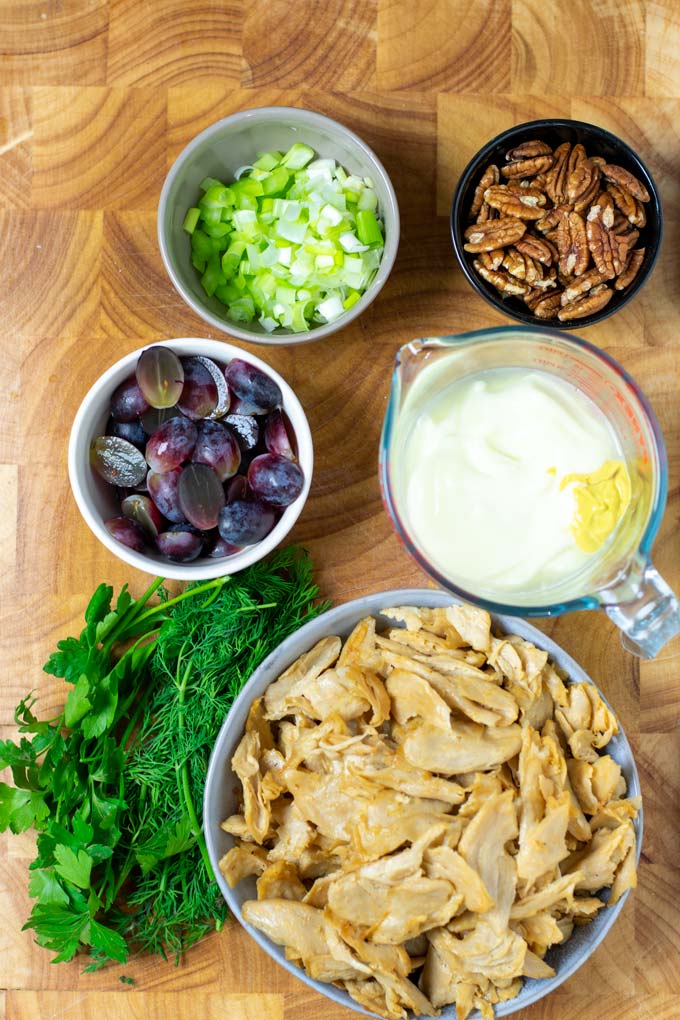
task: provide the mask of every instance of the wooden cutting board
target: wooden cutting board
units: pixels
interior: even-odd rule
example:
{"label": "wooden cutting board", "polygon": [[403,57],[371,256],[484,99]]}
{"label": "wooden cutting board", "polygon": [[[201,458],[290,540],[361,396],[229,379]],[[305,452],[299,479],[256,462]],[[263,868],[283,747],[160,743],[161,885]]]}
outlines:
{"label": "wooden cutting board", "polygon": [[[115,560],[89,533],[71,498],[66,471],[66,440],[78,401],[106,365],[143,344],[179,335],[216,336],[180,301],[164,273],[156,243],[155,210],[164,175],[185,143],[203,127],[235,110],[266,104],[304,105],[345,122],[375,148],[393,179],[402,212],[401,247],[391,279],[369,312],[330,340],[308,346],[256,349],[297,389],[313,429],[317,462],[310,499],[293,536],[312,551],[322,593],[339,603],[373,590],[430,583],[399,546],[382,509],[376,472],[377,442],[396,349],[411,338],[502,324],[505,320],[474,294],[454,264],[447,215],[453,187],[463,166],[482,143],[510,124],[551,114],[594,121],[628,141],[649,165],[661,190],[666,226],[661,258],[643,293],[612,319],[583,333],[617,358],[642,384],[664,429],[670,464],[668,508],[655,550],[656,564],[680,591],[680,4],[673,0],[293,0],[0,0],[0,322],[1,328],[0,479],[1,731],[11,735],[13,706],[36,686],[44,713],[60,705],[64,692],[40,671],[57,638],[78,631],[87,597],[101,580],[141,591],[145,578]],[[680,656],[643,664],[623,652],[615,629],[602,614],[575,614],[546,623],[543,628],[585,667],[611,698],[633,743],[645,787],[646,830],[639,885],[613,931],[587,964],[549,999],[521,1014],[527,1020],[676,1020],[680,1013],[680,872],[678,868]],[[54,966],[21,927],[28,914],[27,869],[34,848],[29,836],[1,838],[0,1019],[204,1020],[343,1020],[351,1014],[315,994],[278,967],[234,923],[193,949],[179,967],[149,958],[84,977],[77,962]]]}

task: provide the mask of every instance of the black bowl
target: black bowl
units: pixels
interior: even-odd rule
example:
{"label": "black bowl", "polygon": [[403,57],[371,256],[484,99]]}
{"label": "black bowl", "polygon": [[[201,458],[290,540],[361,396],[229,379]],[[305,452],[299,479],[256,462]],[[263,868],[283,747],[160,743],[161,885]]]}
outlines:
{"label": "black bowl", "polygon": [[[492,305],[508,316],[524,323],[544,327],[552,324],[562,329],[579,329],[600,322],[617,311],[634,296],[647,279],[657,258],[662,236],[662,213],[658,191],[649,170],[630,147],[611,133],[595,125],[573,120],[543,119],[518,125],[500,134],[485,145],[472,159],[462,174],[454,193],[451,215],[451,227],[454,249],[460,267],[473,288]],[[493,286],[477,275],[473,265],[474,256],[464,250],[464,231],[470,224],[468,214],[476,187],[486,167],[493,162],[500,167],[506,164],[506,151],[533,138],[539,139],[554,148],[565,142],[582,144],[589,156],[602,156],[609,162],[623,167],[644,183],[650,195],[650,201],[645,204],[646,224],[641,230],[636,247],[645,247],[646,251],[643,262],[635,278],[627,288],[617,292],[600,312],[569,322],[537,318],[518,297],[503,298]]]}

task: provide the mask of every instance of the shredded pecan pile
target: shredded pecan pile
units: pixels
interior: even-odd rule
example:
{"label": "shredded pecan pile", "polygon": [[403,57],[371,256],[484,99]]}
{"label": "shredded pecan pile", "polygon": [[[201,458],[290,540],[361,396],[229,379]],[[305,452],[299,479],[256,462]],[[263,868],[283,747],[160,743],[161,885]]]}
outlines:
{"label": "shredded pecan pile", "polygon": [[488,165],[475,191],[469,215],[472,225],[466,229],[464,250],[478,256],[472,261],[477,273],[504,296],[521,298],[536,317],[567,322],[590,316],[607,306],[615,290],[622,291],[634,280],[644,259],[645,248],[634,248],[646,221],[644,205],[651,198],[644,184],[626,170],[597,156],[588,157],[583,145],[565,143],[554,149],[540,140],[530,140],[507,152],[505,166]]}

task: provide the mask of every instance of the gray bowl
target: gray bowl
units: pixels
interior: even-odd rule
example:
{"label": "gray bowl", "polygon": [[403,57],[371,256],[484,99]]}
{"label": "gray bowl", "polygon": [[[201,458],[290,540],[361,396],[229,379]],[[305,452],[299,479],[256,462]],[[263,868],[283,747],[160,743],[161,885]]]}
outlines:
{"label": "gray bowl", "polygon": [[[429,589],[400,589],[365,596],[332,609],[304,626],[275,649],[253,674],[232,707],[220,731],[210,759],[204,797],[204,830],[211,862],[221,891],[231,911],[257,943],[279,964],[315,990],[356,1013],[371,1016],[375,1015],[363,1009],[350,996],[333,985],[315,980],[285,958],[284,950],[243,920],[241,908],[244,901],[256,898],[255,878],[245,879],[232,891],[217,867],[219,860],[234,844],[234,839],[220,828],[220,822],[236,811],[239,782],[231,769],[231,759],[242,736],[251,704],[292,662],[324,636],[335,635],[346,637],[360,619],[367,615],[376,616],[381,626],[395,626],[394,622],[380,616],[379,609],[398,605],[443,606],[459,601],[446,592]],[[527,1007],[551,992],[566,980],[584,963],[606,936],[619,914],[627,897],[627,892],[615,906],[603,910],[589,923],[576,929],[568,942],[549,951],[545,959],[557,971],[553,979],[526,979],[519,996],[495,1006],[495,1017],[505,1017]],[[516,633],[543,649],[576,682],[592,682],[582,668],[554,642],[525,621],[514,617],[491,615],[495,627],[507,633]],[[628,786],[628,796],[640,795],[640,783],[631,748],[624,733],[620,732],[607,746],[607,751],[620,765]],[[641,811],[635,823],[637,838],[637,859],[639,863],[644,818]],[[443,1020],[456,1020],[455,1006],[448,1006],[441,1013]],[[473,1011],[469,1020],[479,1019],[479,1011]]]}
{"label": "gray bowl", "polygon": [[[182,298],[195,312],[214,327],[242,340],[266,344],[297,344],[323,338],[337,331],[359,316],[375,298],[388,278],[396,257],[399,239],[399,212],[395,192],[388,175],[378,157],[358,136],[338,122],[317,113],[292,107],[263,107],[237,113],[213,124],[194,138],[179,155],[166,177],[158,206],[158,238],[161,255],[171,281]],[[304,333],[297,333],[281,328],[269,335],[258,322],[246,325],[230,322],[225,307],[216,297],[208,298],[202,287],[199,275],[191,263],[191,240],[182,225],[187,209],[195,205],[200,194],[199,184],[207,175],[229,183],[238,168],[250,164],[259,152],[274,150],[285,151],[296,141],[306,142],[321,158],[333,158],[349,172],[373,179],[385,230],[385,246],[379,269],[367,290],[353,307],[333,322],[315,327]]]}

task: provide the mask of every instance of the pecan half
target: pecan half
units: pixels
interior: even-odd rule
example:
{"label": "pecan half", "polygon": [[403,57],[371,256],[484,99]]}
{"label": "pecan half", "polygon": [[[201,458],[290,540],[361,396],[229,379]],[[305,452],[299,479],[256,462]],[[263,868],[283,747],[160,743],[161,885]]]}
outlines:
{"label": "pecan half", "polygon": [[532,177],[549,169],[553,164],[553,155],[539,155],[530,158],[517,160],[501,167],[501,175],[507,178],[525,178]]}
{"label": "pecan half", "polygon": [[561,301],[562,307],[576,300],[593,288],[606,281],[603,276],[597,268],[591,268],[567,287],[562,295]]}
{"label": "pecan half", "polygon": [[614,247],[615,236],[603,224],[602,220],[598,217],[589,217],[586,223],[586,233],[588,246],[597,270],[603,279],[612,279],[617,273],[615,263],[618,259],[618,249]]}
{"label": "pecan half", "polygon": [[547,155],[552,153],[551,147],[538,139],[525,142],[510,150],[506,154],[506,160],[510,162],[542,155]]}
{"label": "pecan half", "polygon": [[502,293],[509,296],[522,296],[528,293],[530,289],[529,285],[502,271],[490,271],[478,260],[474,260],[474,266],[480,276]]}
{"label": "pecan half", "polygon": [[613,200],[610,194],[606,192],[600,192],[590,208],[587,217],[588,222],[596,220],[609,230],[614,226],[615,216],[615,209]]}
{"label": "pecan half", "polygon": [[490,220],[497,219],[498,217],[498,211],[491,208],[484,200],[475,222],[479,224],[485,223]]}
{"label": "pecan half", "polygon": [[565,202],[566,198],[569,173],[569,158],[571,147],[569,143],[563,143],[553,152],[553,165],[545,175],[545,188],[548,195],[556,205]]}
{"label": "pecan half", "polygon": [[527,255],[545,265],[549,266],[558,261],[558,252],[555,246],[545,239],[526,234],[516,243],[516,247],[522,254]]}
{"label": "pecan half", "polygon": [[530,257],[525,255],[518,251],[516,247],[510,247],[505,254],[502,265],[513,276],[534,286],[538,286],[537,281],[543,281],[543,273],[541,265]]}
{"label": "pecan half", "polygon": [[536,222],[536,229],[542,233],[547,234],[558,226],[562,218],[568,211],[566,206],[559,205],[548,211],[541,219]]}
{"label": "pecan half", "polygon": [[526,224],[520,220],[506,217],[502,217],[479,224],[466,228],[465,237],[468,243],[463,246],[465,250],[472,253],[477,253],[505,247],[520,239],[526,231]]}
{"label": "pecan half", "polygon": [[630,172],[619,166],[610,164],[606,164],[602,169],[603,176],[609,181],[624,188],[635,198],[642,202],[646,202],[650,201],[650,195],[644,184]]}
{"label": "pecan half", "polygon": [[578,212],[584,212],[588,209],[598,196],[600,189],[600,181],[599,170],[594,175],[590,184],[573,203],[574,210]]}
{"label": "pecan half", "polygon": [[607,192],[611,195],[616,206],[630,222],[637,214],[636,203],[634,197],[626,188],[612,182],[608,182],[606,188]]}
{"label": "pecan half", "polygon": [[480,260],[487,270],[496,271],[501,267],[505,253],[504,249],[501,248],[480,253]]}
{"label": "pecan half", "polygon": [[520,193],[528,189],[518,189],[511,191],[503,185],[496,185],[487,189],[484,194],[484,200],[493,208],[497,209],[503,216],[531,220],[543,218],[544,210],[538,206],[535,197],[529,194],[524,195]]}
{"label": "pecan half", "polygon": [[633,249],[639,237],[639,232],[635,229],[622,234],[613,234],[611,237],[614,270],[617,276],[622,273],[626,265],[630,251]]}
{"label": "pecan half", "polygon": [[623,290],[633,281],[641,266],[646,252],[645,247],[631,252],[627,263],[614,285],[616,290]]}
{"label": "pecan half", "polygon": [[614,293],[605,283],[593,288],[583,297],[560,308],[557,314],[558,319],[563,322],[584,318],[600,311],[607,305]]}
{"label": "pecan half", "polygon": [[577,276],[581,275],[587,269],[589,258],[589,251],[586,233],[586,224],[580,214],[573,211],[562,217],[557,229],[559,258],[559,268],[562,273]]}
{"label": "pecan half", "polygon": [[535,183],[537,179],[531,180],[510,180],[504,185],[498,185],[507,189],[507,191],[520,197],[526,204],[544,207],[547,202],[547,197],[542,189]]}
{"label": "pecan half", "polygon": [[478,215],[482,207],[484,196],[486,189],[499,182],[500,178],[498,167],[492,163],[486,169],[480,181],[475,190],[473,199],[469,215],[469,220],[474,220]]}
{"label": "pecan half", "polygon": [[561,291],[556,291],[544,297],[534,305],[533,312],[536,317],[542,319],[552,319],[556,317],[560,308],[561,296]]}

